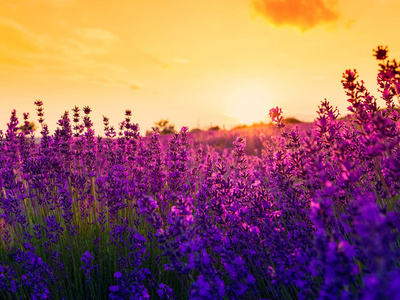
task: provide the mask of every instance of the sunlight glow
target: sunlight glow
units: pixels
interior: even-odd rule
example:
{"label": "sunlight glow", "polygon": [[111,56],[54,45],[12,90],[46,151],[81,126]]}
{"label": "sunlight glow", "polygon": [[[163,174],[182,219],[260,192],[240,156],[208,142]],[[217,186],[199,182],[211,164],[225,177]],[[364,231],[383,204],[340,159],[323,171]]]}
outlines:
{"label": "sunlight glow", "polygon": [[245,124],[250,125],[254,123],[262,121],[266,121],[269,109],[272,105],[272,97],[270,92],[264,87],[260,85],[248,85],[237,86],[228,93],[226,101],[227,109],[226,107],[226,112],[229,116],[237,119],[241,124]]}

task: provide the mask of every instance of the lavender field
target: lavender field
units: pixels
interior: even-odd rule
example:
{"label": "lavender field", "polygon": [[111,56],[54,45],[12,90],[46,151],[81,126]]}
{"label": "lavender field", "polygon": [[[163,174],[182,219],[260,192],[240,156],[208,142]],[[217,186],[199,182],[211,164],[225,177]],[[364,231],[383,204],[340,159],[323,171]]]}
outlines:
{"label": "lavender field", "polygon": [[[342,84],[350,104],[348,117],[340,119],[338,111],[326,100],[321,102],[313,126],[287,127],[284,123],[281,108],[270,109],[270,116],[276,126],[264,134],[247,136],[245,130],[230,146],[224,146],[221,132],[207,133],[207,137],[188,133],[188,128],[182,128],[179,133],[161,137],[156,129],[149,137],[141,136],[130,110],[126,110],[125,119],[116,130],[110,126],[108,118],[104,117],[105,137],[96,136],[90,116],[91,108],[76,108],[60,117],[56,132],[51,135],[45,122],[45,108],[40,100],[35,101],[42,136],[40,144],[35,144],[35,137],[29,129],[29,116],[25,113],[22,128],[13,110],[7,131],[0,138],[0,299],[400,299],[400,216],[399,212],[400,170],[400,117],[398,110],[400,87],[400,64],[387,58],[387,48],[379,47],[373,54],[379,60],[378,87],[386,106],[379,109],[376,99],[366,90],[356,71],[348,70],[343,74]],[[250,139],[252,151],[246,152],[246,142]]]}

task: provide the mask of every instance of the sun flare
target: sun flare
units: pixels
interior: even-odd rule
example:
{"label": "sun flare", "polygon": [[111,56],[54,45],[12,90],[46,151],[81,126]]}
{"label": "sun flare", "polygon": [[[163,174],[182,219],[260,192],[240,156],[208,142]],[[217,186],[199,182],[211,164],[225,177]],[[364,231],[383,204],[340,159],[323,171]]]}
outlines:
{"label": "sun flare", "polygon": [[265,121],[268,114],[268,110],[272,105],[272,97],[270,92],[264,87],[260,85],[245,85],[243,86],[237,87],[232,90],[228,93],[226,101],[227,107],[226,111],[229,116],[238,120],[242,124],[247,124],[249,125],[256,122]]}

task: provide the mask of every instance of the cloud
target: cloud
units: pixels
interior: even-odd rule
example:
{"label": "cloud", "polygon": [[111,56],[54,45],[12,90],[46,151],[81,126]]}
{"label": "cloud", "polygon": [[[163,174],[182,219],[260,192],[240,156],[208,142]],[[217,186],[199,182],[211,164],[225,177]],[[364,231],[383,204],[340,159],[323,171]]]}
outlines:
{"label": "cloud", "polygon": [[33,34],[20,24],[12,20],[8,19],[0,19],[0,38],[2,42],[0,48],[0,50],[14,52],[19,53],[24,52],[22,53],[38,52],[39,50],[33,38]]}
{"label": "cloud", "polygon": [[31,60],[31,56],[39,56],[43,54],[43,52],[40,48],[35,37],[35,35],[19,23],[9,19],[0,18],[0,63],[2,73],[6,73],[9,68],[32,68],[34,65]]}
{"label": "cloud", "polygon": [[32,76],[45,80],[56,77],[68,80],[94,83],[125,87],[131,84],[125,79],[126,70],[124,66],[105,61],[97,57],[98,54],[105,54],[112,51],[119,39],[112,33],[106,30],[97,28],[88,28],[82,29],[69,36],[60,36],[53,34],[42,34],[36,33],[27,27],[12,19],[0,18],[0,76],[20,76],[22,69],[24,76]]}
{"label": "cloud", "polygon": [[3,65],[11,66],[24,67],[30,67],[31,65],[26,62],[19,60],[11,58],[12,57],[3,56],[3,54],[1,54],[0,57],[0,66]]}
{"label": "cloud", "polygon": [[290,25],[300,28],[300,30],[305,31],[324,23],[336,21],[340,15],[336,10],[337,0],[252,0],[253,6],[257,13],[261,14],[265,19],[277,26]]}
{"label": "cloud", "polygon": [[76,34],[80,37],[84,38],[84,39],[101,41],[106,42],[115,42],[119,41],[119,39],[116,35],[109,31],[101,28],[80,28],[76,30]]}
{"label": "cloud", "polygon": [[140,88],[139,86],[135,84],[131,84],[130,89],[135,90],[141,89]]}
{"label": "cloud", "polygon": [[140,54],[144,58],[148,61],[149,61],[155,64],[163,67],[167,65],[166,64],[165,61],[161,59],[156,55],[152,54],[150,51],[137,49],[137,50]]}

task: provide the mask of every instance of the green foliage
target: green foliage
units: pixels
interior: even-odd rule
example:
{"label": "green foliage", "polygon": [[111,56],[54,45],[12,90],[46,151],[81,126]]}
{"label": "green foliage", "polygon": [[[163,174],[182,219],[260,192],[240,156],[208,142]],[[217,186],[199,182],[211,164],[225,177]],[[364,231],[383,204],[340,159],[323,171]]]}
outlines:
{"label": "green foliage", "polygon": [[[28,123],[30,124],[29,125],[27,129],[29,131],[36,131],[37,129],[37,128],[36,124],[32,121]],[[24,125],[20,125],[22,126],[19,126],[19,129],[20,131],[24,131]]]}
{"label": "green foliage", "polygon": [[159,133],[162,135],[172,134],[176,132],[175,127],[176,126],[172,124],[166,119],[162,119],[159,121],[154,123],[158,129]]}

